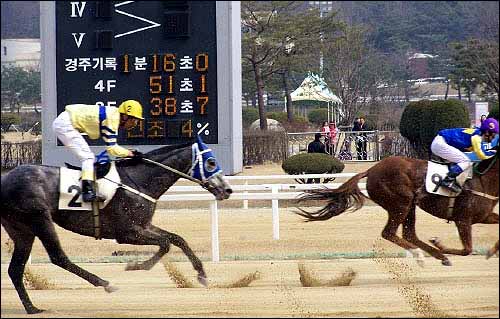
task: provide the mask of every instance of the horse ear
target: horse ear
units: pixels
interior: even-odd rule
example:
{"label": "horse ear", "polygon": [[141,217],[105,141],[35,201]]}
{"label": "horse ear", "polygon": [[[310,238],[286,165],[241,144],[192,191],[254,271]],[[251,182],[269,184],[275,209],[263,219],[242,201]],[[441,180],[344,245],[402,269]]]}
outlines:
{"label": "horse ear", "polygon": [[198,133],[196,136],[196,141],[200,144],[204,144],[204,143],[200,135]]}

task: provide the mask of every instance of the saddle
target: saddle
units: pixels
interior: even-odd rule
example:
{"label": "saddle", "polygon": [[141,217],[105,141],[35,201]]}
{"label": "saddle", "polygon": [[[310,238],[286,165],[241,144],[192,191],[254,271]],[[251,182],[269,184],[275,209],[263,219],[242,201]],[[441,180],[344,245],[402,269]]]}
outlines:
{"label": "saddle", "polygon": [[[58,208],[62,210],[92,210],[92,202],[83,202],[81,192],[81,176],[80,167],[65,163],[67,167],[60,167],[59,194],[59,204]],[[99,208],[101,209],[107,206],[115,194],[121,182],[121,180],[114,162],[95,165],[98,180],[96,181],[98,185],[99,193],[105,196],[106,200],[103,202],[99,203]]]}
{"label": "saddle", "polygon": [[[96,175],[96,179],[98,179],[102,178],[107,175],[111,167],[111,162],[97,162],[95,163],[94,164],[94,168]],[[81,172],[82,168],[80,166],[76,166],[65,162],[66,167],[69,169],[76,170],[80,170]]]}
{"label": "saddle", "polygon": [[[440,186],[441,181],[445,178],[449,170],[450,165],[455,164],[448,161],[441,159],[443,160],[439,162],[435,161],[431,158],[428,164],[425,184],[427,192],[443,196],[450,197],[456,197],[458,194],[446,188]],[[471,167],[458,176],[456,181],[458,185],[462,187],[468,179],[472,178],[472,167]]]}

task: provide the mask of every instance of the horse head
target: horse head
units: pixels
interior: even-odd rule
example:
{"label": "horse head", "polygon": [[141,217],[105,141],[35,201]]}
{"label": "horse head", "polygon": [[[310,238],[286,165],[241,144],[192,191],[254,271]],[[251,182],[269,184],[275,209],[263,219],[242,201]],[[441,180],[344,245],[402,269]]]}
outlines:
{"label": "horse head", "polygon": [[[225,181],[222,171],[211,149],[198,136],[194,142],[176,145],[171,145],[156,149],[144,154],[141,158],[130,158],[119,160],[119,166],[123,167],[125,166],[129,167],[128,171],[132,177],[133,184],[138,185],[143,185],[146,189],[150,188],[154,185],[151,195],[155,195],[159,197],[164,192],[180,178],[184,178],[193,181],[209,191],[219,200],[228,199],[232,191],[230,185]],[[157,167],[152,170],[144,171],[144,165]],[[138,169],[134,171],[130,169],[131,166]],[[151,179],[156,179],[155,183],[151,183]]]}
{"label": "horse head", "polygon": [[204,143],[198,134],[196,140],[192,145],[192,165],[189,172],[191,177],[199,181],[201,185],[213,194],[218,200],[227,199],[233,191],[224,178],[220,167],[211,149]]}

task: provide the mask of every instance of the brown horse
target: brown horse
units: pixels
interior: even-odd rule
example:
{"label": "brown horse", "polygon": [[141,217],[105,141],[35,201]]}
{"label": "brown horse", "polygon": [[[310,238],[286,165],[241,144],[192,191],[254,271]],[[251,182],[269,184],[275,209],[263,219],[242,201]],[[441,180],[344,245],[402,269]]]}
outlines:
{"label": "brown horse", "polygon": [[[498,202],[499,188],[499,174],[498,153],[491,158],[478,163],[474,168],[473,178],[466,182],[462,191],[455,200],[454,207],[449,215],[448,209],[450,198],[428,193],[425,189],[425,178],[427,170],[427,161],[396,156],[386,158],[368,170],[353,177],[337,189],[323,189],[309,191],[301,197],[300,201],[311,200],[328,200],[328,204],[320,210],[313,212],[302,211],[296,213],[306,218],[306,221],[320,221],[329,219],[342,213],[349,209],[357,210],[363,206],[365,196],[358,187],[358,182],[363,178],[367,178],[366,188],[370,199],[385,209],[389,215],[388,221],[382,232],[382,237],[405,249],[410,250],[418,260],[419,264],[423,265],[423,250],[441,261],[443,265],[451,265],[450,261],[444,254],[468,255],[472,253],[472,246],[471,225],[476,223],[491,224],[499,224],[499,215],[492,212]],[[435,247],[429,245],[418,239],[415,229],[416,216],[415,212],[416,206],[437,217],[454,221],[463,245],[463,249],[455,249],[444,246],[437,237],[433,237],[430,241]],[[487,257],[491,257],[498,249],[498,243],[488,251]],[[401,224],[403,224],[402,238],[395,233]]]}

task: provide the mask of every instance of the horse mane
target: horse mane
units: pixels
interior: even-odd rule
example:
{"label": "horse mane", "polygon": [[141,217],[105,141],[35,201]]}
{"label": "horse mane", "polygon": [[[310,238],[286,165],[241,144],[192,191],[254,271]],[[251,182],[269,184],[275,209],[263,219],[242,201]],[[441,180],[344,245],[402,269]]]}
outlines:
{"label": "horse mane", "polygon": [[190,146],[194,143],[192,142],[188,142],[180,144],[167,145],[157,149],[155,149],[144,154],[147,156],[153,156],[166,154],[172,151],[183,148],[189,146]]}
{"label": "horse mane", "polygon": [[492,162],[496,161],[498,158],[498,143],[496,146],[492,148],[492,150],[496,150],[496,154],[493,156],[487,159],[483,160],[475,165],[475,168],[479,171],[483,171],[492,165]]}
{"label": "horse mane", "polygon": [[[174,151],[179,150],[192,145],[193,142],[187,142],[185,143],[168,145],[155,149],[144,154],[147,158],[156,160],[157,161],[163,160],[158,158],[154,159],[154,157],[162,155],[166,155],[170,156],[176,154]],[[145,162],[132,158],[125,158],[115,162],[118,167],[134,166]],[[173,154],[169,154],[173,152]]]}

